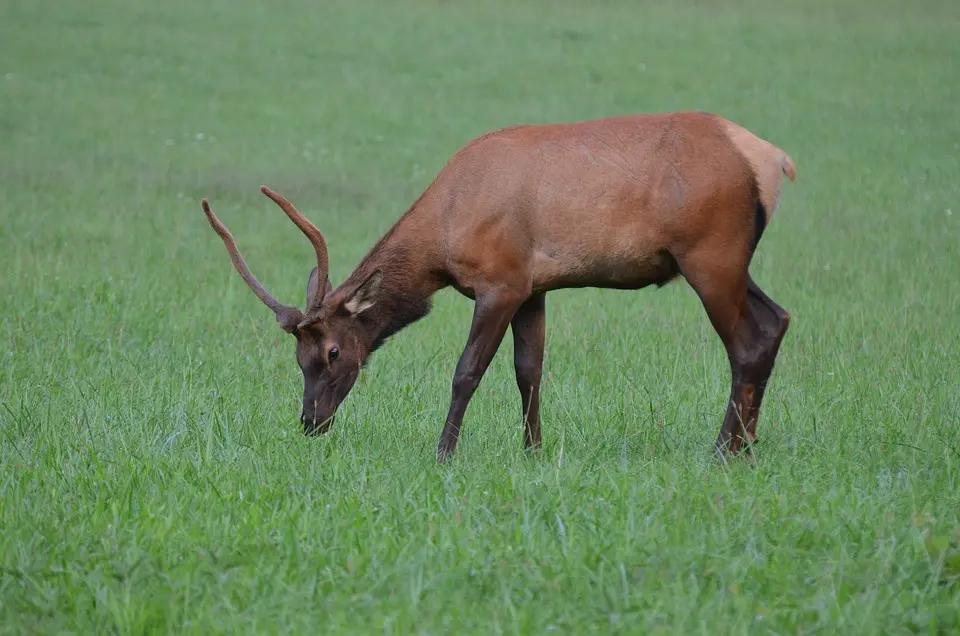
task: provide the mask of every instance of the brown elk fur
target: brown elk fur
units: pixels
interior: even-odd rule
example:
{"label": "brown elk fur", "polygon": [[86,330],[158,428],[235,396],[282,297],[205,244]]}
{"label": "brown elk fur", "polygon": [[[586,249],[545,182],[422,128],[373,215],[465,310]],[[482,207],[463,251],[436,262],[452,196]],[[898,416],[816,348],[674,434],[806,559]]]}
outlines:
{"label": "brown elk fur", "polygon": [[306,312],[276,302],[247,270],[229,233],[203,201],[203,208],[247,283],[274,312],[282,327],[297,337],[297,357],[305,378],[302,420],[307,434],[326,430],[369,355],[388,337],[427,314],[432,294],[449,285],[476,302],[467,344],[455,370],[451,403],[437,452],[441,461],[454,452],[465,410],[508,327],[512,325],[516,376],[522,399],[526,447],[540,447],[539,397],[545,330],[545,294],[553,289],[589,287],[639,289],[652,284],[661,286],[681,274],[695,290],[727,351],[732,373],[731,397],[717,442],[718,450],[735,454],[754,441],[759,407],[790,317],[754,284],[747,271],[754,249],[779,204],[783,174],[794,181],[795,167],[786,153],[730,121],[706,112],[627,116],[567,124],[513,126],[480,136],[458,150],[420,197],[372,249],[345,282],[333,289],[327,276],[326,247],[321,234],[280,195],[262,188],[310,238],[319,258],[308,284]]}

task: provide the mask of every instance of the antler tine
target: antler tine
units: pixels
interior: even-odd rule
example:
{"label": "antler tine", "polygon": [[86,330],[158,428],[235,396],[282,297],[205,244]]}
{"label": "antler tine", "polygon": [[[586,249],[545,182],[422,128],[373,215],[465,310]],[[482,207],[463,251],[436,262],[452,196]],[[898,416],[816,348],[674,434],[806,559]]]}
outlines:
{"label": "antler tine", "polygon": [[317,274],[318,284],[316,297],[311,299],[310,306],[307,307],[307,312],[319,305],[322,300],[329,269],[327,248],[325,240],[321,232],[305,217],[301,214],[289,200],[262,184],[260,189],[262,193],[275,202],[311,242],[315,250],[317,259]]}
{"label": "antler tine", "polygon": [[295,325],[301,316],[300,310],[294,307],[282,304],[273,297],[252,274],[239,251],[232,235],[228,229],[214,214],[206,198],[201,200],[202,208],[212,228],[221,238],[227,250],[234,267],[254,294],[269,308],[273,311],[278,321],[286,328],[291,324]]}

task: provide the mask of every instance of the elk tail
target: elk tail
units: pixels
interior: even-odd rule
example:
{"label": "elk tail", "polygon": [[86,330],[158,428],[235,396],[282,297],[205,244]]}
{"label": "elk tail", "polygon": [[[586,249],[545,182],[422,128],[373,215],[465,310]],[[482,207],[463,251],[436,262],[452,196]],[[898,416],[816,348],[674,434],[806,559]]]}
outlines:
{"label": "elk tail", "polygon": [[784,151],[781,150],[781,167],[783,172],[791,182],[795,182],[796,176],[795,167],[793,162],[789,155]]}

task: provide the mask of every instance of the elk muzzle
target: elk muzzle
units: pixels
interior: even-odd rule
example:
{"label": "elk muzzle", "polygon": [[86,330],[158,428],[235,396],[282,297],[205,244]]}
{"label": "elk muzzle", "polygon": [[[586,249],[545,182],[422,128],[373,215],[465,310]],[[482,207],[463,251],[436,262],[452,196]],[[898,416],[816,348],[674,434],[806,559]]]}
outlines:
{"label": "elk muzzle", "polygon": [[335,412],[323,418],[315,417],[312,413],[309,415],[304,411],[300,418],[303,425],[303,431],[305,436],[316,436],[327,433],[332,426],[335,420]]}
{"label": "elk muzzle", "polygon": [[325,375],[315,379],[305,379],[303,406],[300,419],[304,430],[304,435],[313,436],[326,433],[333,425],[337,410],[354,385],[359,374],[358,370],[343,374],[332,381]]}

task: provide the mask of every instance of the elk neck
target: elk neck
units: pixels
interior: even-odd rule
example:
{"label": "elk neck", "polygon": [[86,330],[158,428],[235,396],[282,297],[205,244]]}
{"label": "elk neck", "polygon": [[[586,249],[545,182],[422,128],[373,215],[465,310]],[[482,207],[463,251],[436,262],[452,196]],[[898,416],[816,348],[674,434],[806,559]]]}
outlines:
{"label": "elk neck", "polygon": [[378,268],[383,272],[377,303],[362,315],[367,326],[366,339],[371,354],[391,336],[430,313],[432,295],[446,286],[435,240],[436,228],[431,226],[418,200],[374,246],[340,288],[344,290],[351,290],[362,283]]}

